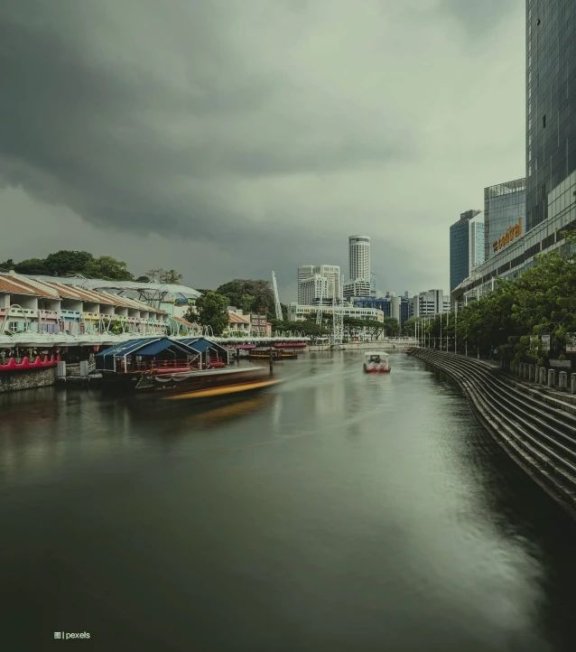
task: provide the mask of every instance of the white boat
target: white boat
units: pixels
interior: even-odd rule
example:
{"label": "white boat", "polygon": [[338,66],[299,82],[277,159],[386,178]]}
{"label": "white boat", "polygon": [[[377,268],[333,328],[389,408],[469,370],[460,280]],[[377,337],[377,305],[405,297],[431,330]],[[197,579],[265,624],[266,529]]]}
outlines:
{"label": "white boat", "polygon": [[391,369],[389,361],[389,357],[385,352],[379,351],[369,351],[364,353],[364,359],[363,368],[365,373],[390,373]]}

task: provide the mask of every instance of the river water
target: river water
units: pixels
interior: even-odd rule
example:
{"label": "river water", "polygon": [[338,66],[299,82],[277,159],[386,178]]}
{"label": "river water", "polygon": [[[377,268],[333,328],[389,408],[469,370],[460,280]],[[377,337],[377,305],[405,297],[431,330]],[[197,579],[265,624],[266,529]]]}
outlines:
{"label": "river water", "polygon": [[[201,406],[148,399],[124,399],[80,388],[39,390],[0,397],[0,590],[2,594],[0,650],[35,652],[65,645],[80,649],[206,652],[433,652],[567,651],[576,649],[572,604],[576,581],[576,530],[574,524],[517,469],[483,431],[457,389],[418,361],[402,354],[393,355],[390,376],[364,376],[359,352],[311,353],[276,366],[283,382],[267,394],[226,405]],[[54,640],[54,632],[90,634],[90,640]]]}

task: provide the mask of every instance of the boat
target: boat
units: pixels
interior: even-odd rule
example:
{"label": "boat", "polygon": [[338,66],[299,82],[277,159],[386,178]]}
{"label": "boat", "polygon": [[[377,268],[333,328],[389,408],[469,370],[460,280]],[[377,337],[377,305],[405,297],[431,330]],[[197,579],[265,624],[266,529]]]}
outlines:
{"label": "boat", "polygon": [[384,352],[373,351],[369,352],[365,352],[364,357],[363,369],[365,373],[390,373],[391,369],[389,361],[389,356]]}
{"label": "boat", "polygon": [[281,349],[275,347],[271,349],[255,349],[249,352],[247,356],[250,359],[270,359],[270,356],[275,361],[287,359],[295,359],[299,356],[296,351],[289,351]]}
{"label": "boat", "polygon": [[[114,346],[101,352],[96,355],[96,370],[102,374],[102,383],[104,388],[141,393],[146,392],[160,392],[164,395],[180,393],[205,392],[220,395],[224,392],[213,392],[215,388],[234,387],[243,385],[243,391],[249,391],[249,384],[265,383],[271,380],[271,371],[269,366],[232,366],[229,362],[228,352],[224,347],[206,338],[193,338],[177,339],[164,336],[153,338],[142,338]],[[252,389],[259,389],[269,385],[257,385]]]}

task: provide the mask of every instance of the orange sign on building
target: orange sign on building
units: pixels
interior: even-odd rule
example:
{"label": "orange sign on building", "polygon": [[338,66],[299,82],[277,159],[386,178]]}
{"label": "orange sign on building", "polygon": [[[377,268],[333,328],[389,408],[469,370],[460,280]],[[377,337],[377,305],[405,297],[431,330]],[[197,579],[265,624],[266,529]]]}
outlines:
{"label": "orange sign on building", "polygon": [[493,249],[494,252],[498,252],[512,242],[517,238],[522,235],[522,218],[519,218],[517,222],[506,230],[506,232],[497,240],[492,243]]}

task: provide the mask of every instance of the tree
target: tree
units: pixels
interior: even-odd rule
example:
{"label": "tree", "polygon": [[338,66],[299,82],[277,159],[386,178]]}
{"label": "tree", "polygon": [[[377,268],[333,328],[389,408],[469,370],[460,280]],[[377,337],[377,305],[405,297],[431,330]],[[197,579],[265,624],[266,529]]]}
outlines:
{"label": "tree", "polygon": [[160,282],[167,284],[179,284],[182,280],[182,274],[178,273],[173,269],[168,270],[161,270],[160,275]]}
{"label": "tree", "polygon": [[385,333],[389,336],[397,336],[399,332],[399,324],[397,319],[392,317],[384,317],[384,327]]}
{"label": "tree", "polygon": [[197,299],[195,304],[196,314],[191,318],[189,318],[190,311],[186,316],[189,321],[197,321],[204,326],[210,326],[215,335],[221,335],[228,325],[228,310],[227,312],[228,301],[227,297],[214,291],[208,291]]}
{"label": "tree", "polygon": [[55,253],[49,254],[45,260],[47,267],[53,275],[60,276],[64,276],[74,274],[84,274],[89,263],[93,261],[93,255],[84,251],[62,250]]}
{"label": "tree", "polygon": [[27,259],[12,266],[15,272],[22,274],[43,275],[50,275],[51,271],[46,264],[45,259],[33,258],[31,259]]}
{"label": "tree", "polygon": [[149,279],[150,282],[166,284],[176,284],[181,282],[182,278],[182,274],[178,273],[174,269],[166,270],[162,268],[155,268],[147,271],[146,275]]}
{"label": "tree", "polygon": [[7,271],[14,269],[15,265],[14,261],[10,258],[5,261],[0,262],[0,270],[9,270]]}
{"label": "tree", "polygon": [[266,314],[269,319],[275,317],[274,298],[269,282],[262,280],[236,279],[222,285],[217,288],[217,292],[224,295],[228,298],[229,304],[241,309],[246,313]]}
{"label": "tree", "polygon": [[94,259],[87,264],[83,272],[84,275],[93,278],[99,278],[111,280],[133,280],[133,275],[127,269],[127,265],[124,261],[120,261],[110,256],[103,256]]}

